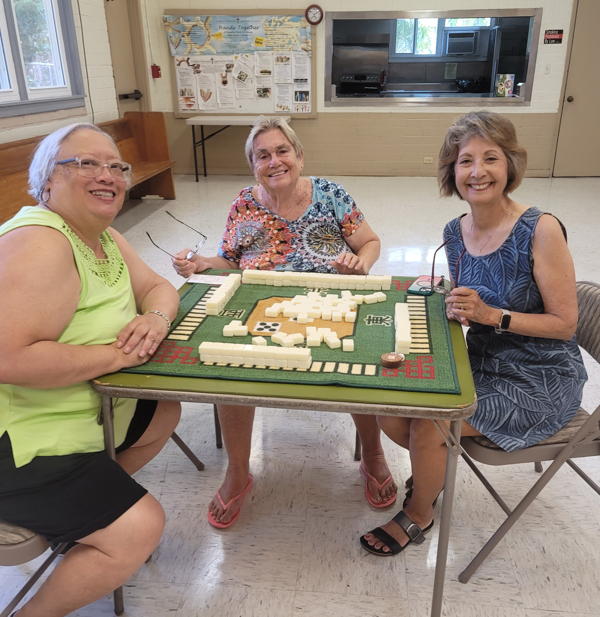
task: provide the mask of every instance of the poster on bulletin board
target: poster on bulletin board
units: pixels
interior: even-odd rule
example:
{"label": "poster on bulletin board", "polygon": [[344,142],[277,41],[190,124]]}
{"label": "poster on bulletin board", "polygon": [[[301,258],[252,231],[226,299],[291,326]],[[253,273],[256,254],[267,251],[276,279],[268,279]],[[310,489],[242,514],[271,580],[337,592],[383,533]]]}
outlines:
{"label": "poster on bulletin board", "polygon": [[314,78],[312,28],[300,14],[227,14],[194,14],[190,11],[170,11],[163,16],[163,24],[174,63],[177,111],[181,113],[234,114],[288,114],[310,115],[314,106],[312,85]]}

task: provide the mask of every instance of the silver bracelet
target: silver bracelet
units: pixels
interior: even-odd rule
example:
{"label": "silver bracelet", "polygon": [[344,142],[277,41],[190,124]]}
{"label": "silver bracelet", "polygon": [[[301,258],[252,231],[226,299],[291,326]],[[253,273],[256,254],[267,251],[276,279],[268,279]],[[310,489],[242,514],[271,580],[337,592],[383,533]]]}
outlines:
{"label": "silver bracelet", "polygon": [[149,310],[144,313],[145,315],[148,314],[155,314],[157,315],[166,321],[169,330],[171,329],[172,323],[172,322],[167,315],[163,312],[159,310]]}

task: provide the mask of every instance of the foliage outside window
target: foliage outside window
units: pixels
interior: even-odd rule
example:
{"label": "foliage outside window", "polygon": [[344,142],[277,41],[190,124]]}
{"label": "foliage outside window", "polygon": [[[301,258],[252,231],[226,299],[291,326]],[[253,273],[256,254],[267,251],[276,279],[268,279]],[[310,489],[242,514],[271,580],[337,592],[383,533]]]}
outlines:
{"label": "foliage outside window", "polygon": [[443,39],[442,34],[444,29],[459,28],[483,28],[491,26],[491,18],[474,18],[404,18],[396,20],[394,55],[399,56],[405,55],[419,57],[441,55],[443,51]]}
{"label": "foliage outside window", "polygon": [[68,0],[0,0],[0,116],[13,116],[83,106],[83,91],[78,59],[71,4]]}
{"label": "foliage outside window", "polygon": [[395,54],[434,55],[437,53],[438,24],[439,20],[435,18],[419,18],[417,19],[400,19],[396,20]]}

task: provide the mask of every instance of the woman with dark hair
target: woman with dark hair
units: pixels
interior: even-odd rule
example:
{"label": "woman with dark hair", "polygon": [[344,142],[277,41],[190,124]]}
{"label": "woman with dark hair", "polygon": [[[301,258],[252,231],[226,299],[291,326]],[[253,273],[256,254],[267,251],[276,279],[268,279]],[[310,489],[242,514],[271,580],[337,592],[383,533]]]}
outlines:
{"label": "woman with dark hair", "polygon": [[[24,208],[0,227],[0,287],[2,291],[0,349],[0,519],[33,530],[54,543],[75,542],[40,588],[17,613],[18,617],[62,617],[96,600],[123,584],[156,548],[164,526],[164,513],[159,503],[130,476],[158,453],[178,423],[180,411],[178,403],[121,399],[114,402],[116,462],[104,450],[103,431],[97,420],[101,401],[88,380],[146,362],[167,334],[178,307],[178,293],[166,280],[149,269],[120,234],[109,226],[121,209],[130,180],[130,166],[122,161],[113,139],[93,124],[73,124],[54,131],[40,142],[29,169],[30,192],[40,203]],[[43,269],[32,266],[33,258],[43,257]]]}
{"label": "woman with dark hair", "polygon": [[[587,377],[579,349],[574,339],[578,313],[573,263],[560,222],[553,216],[513,200],[509,194],[520,185],[526,166],[526,151],[518,144],[514,127],[508,119],[496,113],[481,111],[463,115],[449,129],[439,155],[439,182],[442,196],[457,195],[469,205],[470,211],[446,224],[444,238],[453,288],[446,297],[447,317],[469,327],[467,340],[478,400],[477,411],[463,423],[462,435],[483,435],[505,450],[511,451],[538,443],[560,430],[573,417],[580,405],[583,387]],[[433,526],[433,508],[444,483],[446,448],[443,438],[432,421],[380,417],[378,422],[387,436],[410,451],[413,474],[408,482],[404,510],[388,523],[360,537],[366,551],[385,556],[397,554],[412,541],[422,541],[423,534]]]}

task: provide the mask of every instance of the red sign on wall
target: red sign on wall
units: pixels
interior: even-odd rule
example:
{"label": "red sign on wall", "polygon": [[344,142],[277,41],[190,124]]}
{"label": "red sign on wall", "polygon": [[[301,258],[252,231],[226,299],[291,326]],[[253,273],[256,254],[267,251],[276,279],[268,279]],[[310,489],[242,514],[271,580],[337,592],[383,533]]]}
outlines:
{"label": "red sign on wall", "polygon": [[563,29],[549,29],[544,31],[544,44],[562,44],[563,36]]}

